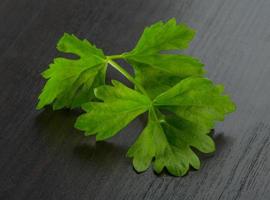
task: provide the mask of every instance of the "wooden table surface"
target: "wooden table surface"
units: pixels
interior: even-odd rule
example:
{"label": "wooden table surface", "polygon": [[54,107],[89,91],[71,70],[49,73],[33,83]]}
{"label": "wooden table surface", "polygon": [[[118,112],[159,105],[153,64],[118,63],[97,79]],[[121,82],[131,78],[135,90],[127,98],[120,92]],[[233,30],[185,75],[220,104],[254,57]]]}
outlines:
{"label": "wooden table surface", "polygon": [[[138,199],[224,200],[243,199],[270,200],[270,62],[270,0],[264,0],[150,0],[60,0],[0,0],[0,200],[16,199],[21,200],[43,200],[130,199]],[[198,57],[206,64],[207,76],[217,83],[223,83],[239,108],[216,127],[214,137],[217,144],[217,151],[212,155],[202,155],[202,168],[198,171],[192,171],[186,176],[177,178],[167,174],[157,175],[151,170],[138,175],[132,168],[130,160],[125,157],[128,148],[133,142],[142,129],[145,123],[143,119],[136,120],[113,139],[95,144],[94,138],[85,138],[81,132],[74,129],[73,124],[79,113],[65,110],[53,112],[49,109],[36,111],[37,96],[44,84],[40,74],[57,54],[55,44],[64,32],[73,33],[82,38],[87,38],[105,51],[106,55],[115,54],[129,50],[134,46],[145,26],[160,20],[166,20],[174,16],[179,22],[183,22],[198,30],[196,39],[185,53]],[[109,78],[117,78],[125,81],[115,70],[109,70]]]}

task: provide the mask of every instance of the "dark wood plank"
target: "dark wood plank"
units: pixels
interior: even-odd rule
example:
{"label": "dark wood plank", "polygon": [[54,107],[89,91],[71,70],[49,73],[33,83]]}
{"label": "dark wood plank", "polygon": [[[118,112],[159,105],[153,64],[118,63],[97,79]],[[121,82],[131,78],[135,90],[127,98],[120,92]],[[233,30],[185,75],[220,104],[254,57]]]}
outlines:
{"label": "dark wood plank", "polygon": [[[203,0],[149,1],[116,0],[112,1],[106,0],[93,1],[85,0],[63,0],[59,1],[49,0],[38,1],[34,0],[1,0],[0,6],[0,199],[68,199],[187,199],[211,200],[224,199],[251,199],[266,200],[270,199],[270,155],[269,151],[270,121],[270,80],[270,69],[268,60],[270,53],[270,0]],[[198,30],[197,38],[186,52],[202,59],[208,71],[208,76],[216,82],[225,84],[227,92],[231,94],[238,106],[237,112],[227,118],[225,122],[218,125],[214,135],[217,145],[216,154],[209,156],[202,156],[202,170],[192,171],[186,176],[177,178],[165,174],[157,176],[151,170],[139,175],[134,172],[129,161],[124,155],[145,124],[143,119],[136,120],[112,140],[95,144],[94,140],[83,137],[81,133],[72,127],[78,113],[70,111],[51,112],[51,110],[35,111],[36,99],[44,83],[40,74],[57,54],[55,44],[63,32],[73,33],[94,42],[97,46],[103,48],[107,54],[114,54],[132,49],[144,27],[160,19],[164,20],[174,17]],[[117,72],[110,70],[108,75],[112,78],[119,78]]]}

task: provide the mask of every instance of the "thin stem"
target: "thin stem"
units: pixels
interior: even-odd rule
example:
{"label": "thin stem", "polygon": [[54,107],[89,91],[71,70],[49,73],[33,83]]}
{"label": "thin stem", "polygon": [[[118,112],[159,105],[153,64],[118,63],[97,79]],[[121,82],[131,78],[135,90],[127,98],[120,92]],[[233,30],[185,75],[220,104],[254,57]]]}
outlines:
{"label": "thin stem", "polygon": [[147,93],[143,87],[131,76],[128,72],[117,63],[109,58],[107,56],[107,62],[113,67],[117,70],[123,75],[138,88],[142,93],[148,97],[149,97]]}
{"label": "thin stem", "polygon": [[154,105],[151,105],[149,111],[149,117],[153,118],[155,121],[158,121],[158,118],[154,107],[152,106]]}
{"label": "thin stem", "polygon": [[[150,99],[150,98],[147,93],[145,89],[144,89],[142,85],[135,80],[133,76],[132,76],[123,68],[117,63],[112,59],[120,59],[125,57],[121,54],[122,55],[115,55],[107,56],[107,62],[113,67],[117,70],[123,75],[131,82],[145,95]],[[159,119],[157,115],[156,111],[153,105],[151,104],[149,112],[149,115],[153,114],[152,115],[153,118],[158,121]]]}
{"label": "thin stem", "polygon": [[113,60],[114,59],[122,59],[124,56],[121,54],[117,55],[113,55],[107,56],[106,55],[107,59]]}

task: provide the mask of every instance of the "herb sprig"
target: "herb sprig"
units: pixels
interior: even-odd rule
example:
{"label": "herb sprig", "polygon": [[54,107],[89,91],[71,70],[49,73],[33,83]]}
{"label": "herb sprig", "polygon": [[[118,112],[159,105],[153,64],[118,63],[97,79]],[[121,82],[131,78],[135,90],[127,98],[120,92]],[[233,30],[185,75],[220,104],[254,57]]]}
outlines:
{"label": "herb sprig", "polygon": [[[165,167],[172,175],[179,176],[186,174],[190,166],[198,170],[200,166],[200,160],[191,148],[195,148],[204,153],[214,152],[215,144],[208,134],[217,121],[223,121],[225,115],[235,110],[235,105],[228,96],[224,94],[223,86],[215,84],[204,76],[203,64],[197,59],[186,55],[168,53],[168,50],[182,50],[188,48],[189,44],[195,35],[195,31],[184,24],[177,24],[175,18],[165,22],[158,22],[151,26],[146,28],[134,49],[119,55],[105,56],[103,51],[86,40],[80,40],[76,36],[65,33],[58,43],[57,48],[60,52],[76,54],[79,59],[70,59],[62,57],[56,58],[42,74],[47,81],[39,97],[37,109],[41,109],[45,106],[51,104],[54,110],[65,108],[71,109],[80,107],[86,112],[78,117],[74,127],[85,132],[85,136],[96,135],[96,141],[108,139],[116,134],[138,116],[146,112],[148,113],[148,121],[146,126],[135,142],[128,150],[127,156],[133,159],[133,165],[136,171],[141,172],[146,170],[152,163],[155,172],[160,173]],[[134,84],[134,88],[130,88],[118,81],[113,80],[111,86],[105,83],[106,70],[108,66],[113,67]],[[133,67],[135,73],[134,77],[115,61],[122,58]]]}

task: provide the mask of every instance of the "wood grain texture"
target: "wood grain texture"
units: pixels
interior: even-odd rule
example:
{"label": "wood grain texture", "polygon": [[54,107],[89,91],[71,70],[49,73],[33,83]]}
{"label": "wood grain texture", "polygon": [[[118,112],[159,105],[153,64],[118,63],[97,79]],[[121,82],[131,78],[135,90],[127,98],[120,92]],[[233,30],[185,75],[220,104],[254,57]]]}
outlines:
{"label": "wood grain texture", "polygon": [[[0,7],[0,200],[25,200],[48,199],[52,200],[121,199],[134,199],[229,200],[239,199],[248,200],[270,200],[270,194],[270,70],[270,0],[166,0],[162,1],[152,0],[79,0],[41,0],[0,0]],[[64,32],[74,33],[80,37],[89,39],[108,54],[114,54],[132,49],[144,27],[160,19],[166,20],[174,16],[179,21],[184,22],[198,30],[196,39],[186,52],[202,59],[208,71],[208,76],[216,82],[224,84],[238,106],[237,111],[216,127],[214,135],[218,150],[212,155],[202,156],[202,168],[198,171],[191,171],[187,176],[177,178],[164,174],[158,176],[150,170],[141,174],[136,174],[132,168],[130,160],[125,157],[126,152],[144,126],[144,119],[136,120],[113,139],[95,144],[93,139],[83,137],[81,133],[72,127],[78,113],[70,111],[53,112],[49,109],[42,111],[35,110],[38,95],[44,83],[40,74],[57,54],[55,47],[57,41]],[[124,80],[116,71],[109,70],[109,77]]]}

